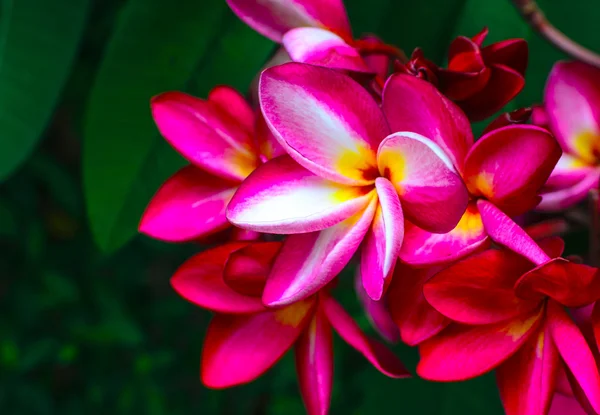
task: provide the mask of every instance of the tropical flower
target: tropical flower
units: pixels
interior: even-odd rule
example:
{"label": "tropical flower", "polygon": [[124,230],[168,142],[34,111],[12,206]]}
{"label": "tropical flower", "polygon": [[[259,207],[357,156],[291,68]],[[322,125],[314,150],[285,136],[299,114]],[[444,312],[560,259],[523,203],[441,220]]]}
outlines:
{"label": "tropical flower", "polygon": [[139,225],[139,231],[157,239],[174,242],[188,241],[206,236],[231,227],[225,216],[226,206],[241,182],[261,163],[284,152],[268,130],[260,113],[256,114],[241,95],[229,86],[218,86],[211,91],[207,100],[202,100],[180,92],[167,92],[154,97],[151,102],[153,118],[160,132],[171,145],[191,163],[177,172],[162,185],[148,205]]}
{"label": "tropical flower", "polygon": [[409,218],[406,222],[404,242],[399,257],[405,262],[418,266],[450,262],[485,247],[489,236],[494,240],[517,249],[514,243],[510,246],[513,236],[504,230],[517,226],[508,218],[520,215],[534,208],[540,201],[539,193],[559,158],[562,151],[553,136],[546,129],[529,125],[507,125],[507,120],[494,122],[499,128],[492,128],[474,144],[470,123],[463,112],[429,83],[404,74],[394,74],[388,81],[383,93],[383,110],[393,131],[410,131],[432,139],[444,150],[465,182],[470,195],[470,202],[458,225],[447,234],[437,234],[423,228]]}
{"label": "tropical flower", "polygon": [[492,115],[513,99],[523,88],[525,84],[524,76],[528,61],[528,49],[527,42],[522,39],[509,39],[482,47],[489,30],[485,28],[472,38],[460,36],[455,39],[450,46],[449,53],[448,68],[439,68],[438,77],[438,86],[443,93],[460,106],[472,121],[480,121]]}
{"label": "tropical flower", "polygon": [[549,179],[542,200],[538,209],[552,211],[564,209],[584,200],[590,189],[597,188],[600,175],[600,70],[580,62],[558,62],[554,67],[547,81],[544,102],[546,113],[546,121],[563,149],[564,153]]}
{"label": "tropical flower", "polygon": [[[296,63],[290,63],[265,70],[260,82],[260,103],[265,118],[276,138],[289,154],[269,161],[260,167],[243,182],[228,206],[227,217],[236,226],[260,232],[294,234],[287,238],[271,272],[262,299],[268,305],[291,303],[315,293],[335,277],[348,262],[363,240],[361,271],[364,286],[371,299],[380,299],[388,282],[402,244],[405,217],[430,232],[447,232],[457,224],[467,204],[467,192],[451,161],[440,147],[425,135],[409,130],[391,134],[383,113],[369,93],[347,75],[326,68]],[[410,81],[423,82],[415,78],[407,76]]]}
{"label": "tropical flower", "polygon": [[397,56],[403,54],[397,48],[387,45],[372,36],[354,40],[343,0],[227,0],[230,7],[243,21],[255,30],[272,40],[282,44],[293,61],[357,72],[381,74],[379,62],[373,66],[373,61],[368,58],[374,55],[388,55]]}
{"label": "tropical flower", "polygon": [[224,388],[252,381],[264,373],[295,345],[296,365],[302,395],[309,414],[320,415],[328,412],[333,380],[333,359],[332,328],[349,344],[361,353],[380,371],[390,377],[398,378],[410,376],[401,362],[382,344],[366,336],[352,319],[325,289],[319,294],[279,308],[266,308],[261,301],[261,294],[269,268],[281,245],[279,242],[232,242],[203,252],[184,263],[171,279],[172,286],[184,299],[216,313],[209,324],[203,347],[201,361],[201,379],[206,386],[213,388]]}
{"label": "tropical flower", "polygon": [[564,244],[560,238],[549,238],[541,241],[544,256],[534,263],[507,250],[489,250],[474,255],[452,265],[432,278],[424,287],[424,294],[428,302],[441,313],[455,322],[439,334],[420,344],[421,359],[417,368],[419,375],[427,379],[441,381],[454,381],[474,378],[495,368],[499,390],[507,415],[547,414],[561,366],[563,366],[574,387],[579,388],[597,413],[600,409],[600,377],[593,353],[584,336],[564,307],[579,307],[593,303],[600,297],[600,275],[598,269],[560,259]]}

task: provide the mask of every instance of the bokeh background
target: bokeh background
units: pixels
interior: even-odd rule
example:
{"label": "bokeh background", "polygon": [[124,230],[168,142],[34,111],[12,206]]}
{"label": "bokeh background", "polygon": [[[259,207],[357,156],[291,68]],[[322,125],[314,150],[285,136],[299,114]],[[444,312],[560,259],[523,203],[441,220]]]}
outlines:
{"label": "bokeh background", "polygon": [[[149,97],[166,90],[184,90],[202,97],[216,84],[229,84],[245,92],[262,65],[275,52],[275,46],[240,22],[220,0],[0,0],[0,414],[255,414],[284,415],[305,413],[296,386],[293,357],[288,355],[257,383],[224,391],[209,391],[200,384],[198,374],[200,349],[209,314],[178,298],[168,284],[173,269],[202,247],[195,245],[166,245],[135,234],[142,209],[161,182],[183,165],[183,160],[160,138],[149,115]],[[530,62],[526,88],[509,109],[540,102],[548,70],[562,56],[529,29],[507,0],[346,0],[355,33],[374,33],[409,52],[419,45],[429,58],[441,64],[453,35],[473,35],[487,25],[490,29],[489,41],[521,36],[530,42]],[[378,373],[357,353],[336,339],[333,414],[503,414],[491,374],[471,382],[444,385],[417,380],[391,380]],[[600,0],[542,0],[538,1],[551,21],[575,40],[600,52]],[[353,294],[351,271],[341,277],[337,295],[367,331],[372,332]],[[417,361],[417,352],[401,345],[394,348],[412,369]]]}

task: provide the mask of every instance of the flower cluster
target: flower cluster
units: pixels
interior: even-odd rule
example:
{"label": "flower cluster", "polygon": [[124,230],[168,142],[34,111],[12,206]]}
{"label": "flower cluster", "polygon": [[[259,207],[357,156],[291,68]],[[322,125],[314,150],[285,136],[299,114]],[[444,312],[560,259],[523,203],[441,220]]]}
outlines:
{"label": "flower cluster", "polygon": [[227,0],[232,10],[252,28],[283,46],[278,65],[267,67],[260,75],[255,106],[227,85],[214,88],[205,101],[179,92],[166,92],[152,99],[152,114],[160,132],[190,163],[160,187],[141,220],[140,231],[155,238],[175,242],[209,240],[223,242],[186,261],[172,278],[172,285],[182,297],[215,313],[208,329],[202,354],[201,379],[208,387],[221,388],[249,382],[261,375],[294,345],[300,389],[309,414],[327,414],[333,380],[332,329],[383,373],[392,377],[410,376],[400,361],[383,344],[366,336],[332,296],[331,289],[341,271],[358,256],[356,290],[376,329],[387,339],[420,347],[419,376],[436,381],[461,381],[496,369],[498,387],[507,415],[600,412],[600,355],[595,334],[600,337],[600,271],[579,261],[561,258],[564,242],[554,235],[563,224],[533,223],[527,213],[534,210],[559,211],[572,207],[598,186],[600,171],[600,71],[577,62],[558,63],[550,75],[543,105],[497,116],[476,141],[470,123],[491,117],[523,89],[528,52],[526,41],[515,39],[484,46],[487,29],[472,38],[459,37],[451,43],[447,67],[439,67],[417,50],[408,58],[397,48],[374,37],[354,38],[342,3],[338,0]]}

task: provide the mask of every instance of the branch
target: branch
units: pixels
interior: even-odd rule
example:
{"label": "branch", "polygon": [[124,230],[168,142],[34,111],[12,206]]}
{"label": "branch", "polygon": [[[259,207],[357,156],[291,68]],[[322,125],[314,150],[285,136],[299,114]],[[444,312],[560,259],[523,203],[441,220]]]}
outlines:
{"label": "branch", "polygon": [[536,3],[535,0],[512,0],[513,3],[523,17],[529,24],[533,28],[543,37],[553,45],[573,58],[587,63],[596,67],[600,68],[600,55],[582,46],[571,39],[561,32],[547,20],[543,12]]}

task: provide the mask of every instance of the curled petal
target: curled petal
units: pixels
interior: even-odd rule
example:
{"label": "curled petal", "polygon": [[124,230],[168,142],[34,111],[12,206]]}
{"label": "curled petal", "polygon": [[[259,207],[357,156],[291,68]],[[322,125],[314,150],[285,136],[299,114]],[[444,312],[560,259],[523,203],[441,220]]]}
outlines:
{"label": "curled petal", "polygon": [[397,264],[387,296],[391,316],[399,330],[402,341],[411,346],[415,346],[437,334],[446,327],[451,321],[432,307],[426,300],[423,294],[423,284],[438,271],[438,267],[418,269],[402,264]]}
{"label": "curled petal", "polygon": [[595,359],[585,339],[580,331],[575,324],[560,305],[552,301],[548,301],[548,320],[552,338],[560,354],[562,359],[572,375],[596,412],[600,412],[600,376]]}
{"label": "curled petal", "polygon": [[280,233],[293,233],[317,231],[327,228],[343,221],[365,208],[372,196],[370,187],[353,187],[342,185],[323,179],[296,163],[288,156],[281,156],[262,165],[241,184],[228,206],[227,217],[236,226],[261,232]]}
{"label": "curled petal", "polygon": [[542,310],[538,309],[531,313],[519,316],[510,320],[490,325],[474,326],[455,324],[450,326],[439,334],[422,343],[419,348],[421,359],[417,367],[417,373],[425,379],[439,381],[458,381],[472,378],[492,370],[516,352],[536,331],[542,319]]}
{"label": "curled petal", "polygon": [[139,231],[154,238],[166,241],[175,242],[187,241],[207,236],[230,226],[225,215],[226,208],[236,189],[236,183],[221,179],[190,165],[181,169],[166,181],[152,198],[139,224]]}
{"label": "curled petal", "polygon": [[296,28],[286,33],[283,38],[283,44],[293,61],[331,68],[350,71],[371,73],[371,71],[357,50],[353,47],[349,45],[339,36],[327,30],[316,28]]}
{"label": "curled petal", "polygon": [[418,226],[431,232],[444,233],[453,229],[458,223],[468,205],[468,193],[460,177],[457,173],[448,157],[439,146],[432,141],[418,134],[409,132],[402,132],[390,135],[381,143],[377,157],[380,172],[392,182],[399,195],[406,218]]}
{"label": "curled petal", "polygon": [[231,313],[251,313],[263,311],[264,307],[259,298],[245,295],[238,292],[225,283],[223,276],[223,270],[226,262],[230,255],[239,249],[246,247],[248,243],[231,242],[213,249],[207,250],[191,258],[180,267],[171,278],[171,284],[177,293],[187,300],[199,306],[216,312]]}
{"label": "curled petal", "polygon": [[547,130],[535,126],[515,125],[494,130],[480,139],[471,149],[466,159],[464,176],[471,194],[483,196],[510,216],[515,216],[526,212],[539,203],[538,193],[547,180],[560,157],[561,151],[557,142]]}
{"label": "curled petal", "polygon": [[470,124],[464,113],[438,91],[436,87],[425,81],[409,75],[397,74],[389,78],[384,89],[382,107],[393,132],[406,131],[417,133],[432,140],[441,147],[451,160],[454,165],[461,171],[466,154],[473,143],[473,136]]}
{"label": "curled petal", "polygon": [[354,287],[358,298],[362,305],[366,315],[372,325],[382,338],[383,337],[388,343],[395,343],[400,339],[398,329],[391,317],[388,305],[387,296],[378,301],[372,300],[367,293],[364,288],[362,280],[362,276],[359,269],[356,270],[355,283]]}
{"label": "curled petal", "polygon": [[532,310],[539,305],[539,301],[534,300],[530,301],[522,300],[516,297],[513,287],[519,276],[531,269],[531,264],[525,258],[506,250],[487,250],[460,261],[441,271],[424,285],[423,292],[428,302],[440,312],[452,320],[467,324],[491,324],[507,320]]}
{"label": "curled petal", "polygon": [[275,136],[290,155],[299,163],[319,176],[339,183],[351,185],[364,185],[372,183],[377,176],[376,153],[379,143],[390,132],[386,121],[376,102],[366,90],[348,76],[331,69],[299,63],[289,63],[264,70],[259,86],[261,107],[266,120]]}
{"label": "curled petal", "polygon": [[528,43],[523,39],[509,39],[507,40],[492,44],[482,49],[482,55],[487,64],[492,65],[494,64],[501,65],[514,69],[524,77],[528,62]]}
{"label": "curled petal", "polygon": [[256,242],[248,245],[232,253],[226,261],[223,272],[223,276],[225,283],[238,292],[249,296],[260,297],[263,291],[267,276],[270,270],[273,261],[281,246],[281,242]]}
{"label": "curled petal", "polygon": [[252,131],[244,128],[245,123],[243,113],[241,123],[228,112],[222,108],[220,103],[202,100],[180,92],[167,92],[153,98],[151,103],[152,115],[157,126],[161,133],[170,144],[189,161],[197,166],[225,179],[241,181],[259,164],[254,146]]}
{"label": "curled petal", "polygon": [[521,277],[515,285],[515,291],[520,298],[541,299],[547,296],[567,307],[582,307],[600,299],[600,270],[586,265],[573,263],[561,258],[553,258],[552,260],[535,268]]}
{"label": "curled petal", "polygon": [[333,384],[333,350],[331,325],[322,310],[318,307],[313,318],[296,344],[296,366],[300,388],[305,406],[309,415],[323,415],[328,413],[331,399],[331,392]]}
{"label": "curled petal", "polygon": [[600,169],[594,169],[587,174],[582,180],[570,187],[554,190],[552,188],[541,194],[542,200],[535,210],[546,211],[560,211],[572,206],[584,200],[591,189],[598,188],[598,184],[600,176]]}
{"label": "curled petal", "polygon": [[597,159],[597,155],[600,150],[600,86],[598,82],[600,75],[600,70],[580,62],[558,62],[553,68],[548,78],[544,99],[551,129],[556,135],[564,150],[585,161],[592,163]]}
{"label": "curled petal", "polygon": [[350,26],[342,0],[227,0],[228,4],[238,17],[255,30],[274,41],[279,42],[285,33],[292,29],[299,27],[321,27],[329,29],[344,37],[351,37]]}
{"label": "curled petal", "polygon": [[382,344],[372,339],[365,335],[347,312],[331,297],[327,297],[323,302],[323,308],[328,319],[335,330],[345,341],[366,357],[369,362],[382,373],[390,377],[397,378],[402,378],[411,376],[404,366],[393,353]]}
{"label": "curled petal", "polygon": [[504,246],[528,259],[536,265],[540,265],[547,262],[551,259],[526,232],[510,218],[490,202],[480,199],[477,203],[485,229],[492,240],[497,243]]}
{"label": "curled petal", "polygon": [[323,231],[292,235],[287,237],[273,266],[263,294],[264,303],[272,306],[292,303],[297,300],[313,294],[330,282],[344,267],[350,260],[360,245],[371,224],[376,208],[376,201],[374,197],[365,210],[338,224]]}
{"label": "curled petal", "polygon": [[439,234],[428,232],[409,222],[406,223],[403,243],[400,253],[400,258],[406,263],[417,266],[448,263],[457,260],[489,245],[489,239],[485,230],[475,202],[470,202],[464,214],[454,229],[444,234]]}
{"label": "curled petal", "polygon": [[383,294],[386,285],[386,281],[396,262],[402,244],[404,233],[404,218],[399,198],[392,184],[386,178],[376,178],[376,186],[379,203],[369,232],[367,233],[361,254],[361,271],[364,287],[368,295],[374,300],[380,300]]}
{"label": "curled petal", "polygon": [[547,414],[554,394],[556,378],[560,367],[560,361],[558,352],[547,327],[541,327],[523,346],[518,352],[497,368],[496,374],[498,385],[503,404],[507,415],[538,414]]}
{"label": "curled petal", "polygon": [[302,333],[312,317],[315,304],[314,300],[297,303],[282,309],[254,314],[241,316],[222,314],[216,315],[209,324],[203,347],[201,361],[201,379],[206,386],[213,388],[224,388],[249,382],[255,379],[266,371],[281,358],[286,351],[290,349]]}

